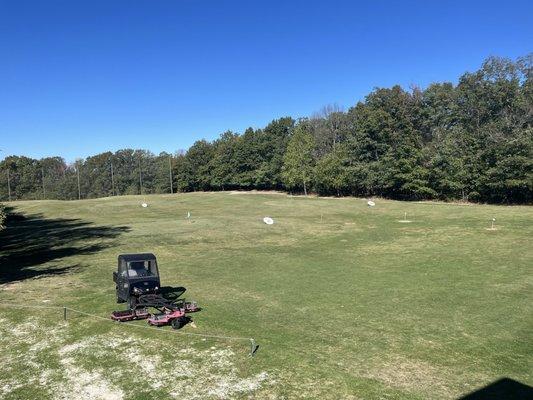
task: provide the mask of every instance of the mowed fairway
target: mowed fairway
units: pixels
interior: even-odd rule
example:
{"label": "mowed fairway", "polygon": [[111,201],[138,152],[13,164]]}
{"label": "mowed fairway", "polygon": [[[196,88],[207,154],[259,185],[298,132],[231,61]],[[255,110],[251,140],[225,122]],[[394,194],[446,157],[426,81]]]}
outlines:
{"label": "mowed fairway", "polygon": [[[314,398],[337,399],[453,399],[505,377],[533,386],[533,273],[533,207],[515,207],[403,202],[376,200],[377,205],[370,209],[363,199],[306,198],[274,193],[235,193],[225,192],[123,197],[68,202],[42,201],[8,203],[23,216],[1,234],[0,302],[5,303],[66,306],[108,318],[110,311],[124,307],[116,304],[112,276],[118,253],[151,252],[157,255],[163,284],[187,286],[186,297],[196,299],[204,309],[193,317],[197,328],[188,325],[180,332],[255,338],[260,347],[254,358],[248,356],[250,342],[177,335],[169,328],[149,330],[73,314],[64,323],[62,310],[0,308],[0,399],[51,398],[122,399]],[[269,227],[262,222],[264,215],[274,218],[275,224]],[[496,230],[488,230],[492,217],[496,218]],[[146,326],[145,320],[132,324]]]}

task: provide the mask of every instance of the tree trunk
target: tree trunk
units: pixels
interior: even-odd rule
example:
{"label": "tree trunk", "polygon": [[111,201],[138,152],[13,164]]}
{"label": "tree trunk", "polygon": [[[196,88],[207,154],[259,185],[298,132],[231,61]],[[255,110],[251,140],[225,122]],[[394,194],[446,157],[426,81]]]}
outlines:
{"label": "tree trunk", "polygon": [[307,196],[307,192],[306,185],[305,181],[303,181],[304,195]]}

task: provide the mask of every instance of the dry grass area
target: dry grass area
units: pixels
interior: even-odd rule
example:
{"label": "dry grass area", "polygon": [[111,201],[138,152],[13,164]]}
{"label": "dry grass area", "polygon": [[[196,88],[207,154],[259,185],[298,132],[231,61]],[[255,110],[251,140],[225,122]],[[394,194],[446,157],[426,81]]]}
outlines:
{"label": "dry grass area", "polygon": [[41,318],[27,317],[25,321],[17,324],[6,318],[0,319],[0,343],[2,348],[18,350],[14,352],[3,352],[0,356],[0,361],[4,367],[0,396],[3,399],[31,398],[70,399],[101,399],[118,400],[132,398],[226,399],[252,395],[275,384],[275,378],[265,371],[248,376],[241,376],[235,364],[237,358],[243,358],[226,344],[207,347],[183,346],[162,349],[160,342],[148,336],[140,336],[120,326],[109,331],[80,337],[68,326],[83,321],[59,322],[53,325]]}

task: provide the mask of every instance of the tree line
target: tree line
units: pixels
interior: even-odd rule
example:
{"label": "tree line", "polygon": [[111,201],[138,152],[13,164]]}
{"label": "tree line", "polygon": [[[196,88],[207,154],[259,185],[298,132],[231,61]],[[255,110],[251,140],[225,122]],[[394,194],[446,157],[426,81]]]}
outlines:
{"label": "tree line", "polygon": [[26,157],[9,156],[0,163],[0,199],[76,199],[128,194],[249,189],[273,189],[306,194],[311,191],[323,195],[346,196],[376,196],[407,200],[438,199],[498,203],[531,203],[533,190],[533,81],[532,66],[533,54],[514,60],[495,57],[488,58],[477,71],[464,73],[455,84],[448,82],[434,83],[423,89],[416,87],[406,90],[397,85],[390,88],[377,88],[346,112],[335,106],[327,106],[313,116],[296,120],[290,117],[276,119],[262,129],[248,128],[242,135],[228,130],[214,141],[198,140],[186,151],[155,155],[149,151],[128,149],[103,153],[68,164],[59,156],[37,160]]}
{"label": "tree line", "polygon": [[49,157],[38,160],[23,156],[8,156],[0,164],[0,200],[55,199],[67,200],[83,198],[93,198],[117,195],[139,194],[142,186],[142,193],[161,193],[170,192],[170,173],[176,156],[164,152],[156,156],[151,152],[144,150],[123,149],[115,152],[107,152],[78,160],[68,165],[62,157]]}

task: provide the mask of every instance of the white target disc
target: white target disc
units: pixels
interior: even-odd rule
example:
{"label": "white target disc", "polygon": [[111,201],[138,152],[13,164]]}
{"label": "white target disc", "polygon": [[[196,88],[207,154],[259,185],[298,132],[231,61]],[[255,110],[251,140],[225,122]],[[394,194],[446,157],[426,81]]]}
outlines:
{"label": "white target disc", "polygon": [[144,208],[146,208],[148,206],[147,203],[143,203],[140,205]]}
{"label": "white target disc", "polygon": [[367,203],[368,206],[371,207],[375,206],[375,203],[372,201],[370,199]]}
{"label": "white target disc", "polygon": [[268,225],[272,225],[274,222],[275,221],[271,218],[269,217],[264,217],[263,220],[264,223]]}

